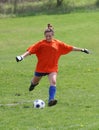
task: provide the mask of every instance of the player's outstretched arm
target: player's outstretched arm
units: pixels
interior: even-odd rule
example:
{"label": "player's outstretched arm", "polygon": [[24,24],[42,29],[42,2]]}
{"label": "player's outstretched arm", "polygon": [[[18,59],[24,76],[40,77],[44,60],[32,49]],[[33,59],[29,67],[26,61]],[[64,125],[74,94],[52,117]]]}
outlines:
{"label": "player's outstretched arm", "polygon": [[17,62],[21,61],[26,57],[31,54],[27,51],[28,52],[26,52],[23,54],[19,56],[16,56],[16,60]]}
{"label": "player's outstretched arm", "polygon": [[90,53],[88,49],[84,49],[75,47],[73,47],[73,51],[80,51],[85,53],[88,54]]}

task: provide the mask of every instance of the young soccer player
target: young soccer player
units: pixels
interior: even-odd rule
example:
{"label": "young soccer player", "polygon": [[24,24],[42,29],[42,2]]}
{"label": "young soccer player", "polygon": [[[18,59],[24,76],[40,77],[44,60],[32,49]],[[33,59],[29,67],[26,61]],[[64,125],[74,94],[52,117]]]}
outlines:
{"label": "young soccer player", "polygon": [[23,59],[29,55],[34,54],[35,54],[38,60],[37,66],[36,67],[34,76],[31,82],[31,84],[29,88],[29,91],[32,91],[39,83],[42,77],[47,75],[49,80],[50,85],[49,90],[49,95],[48,106],[52,106],[57,104],[57,100],[55,99],[56,89],[56,81],[58,69],[58,62],[61,55],[64,55],[72,51],[78,51],[83,52],[87,54],[89,54],[89,51],[86,49],[79,48],[69,45],[68,45],[63,42],[53,38],[54,34],[54,32],[53,28],[49,23],[48,25],[44,32],[45,39],[42,40],[36,43],[29,47],[25,53],[21,55],[16,57],[16,61],[18,62],[23,60]]}

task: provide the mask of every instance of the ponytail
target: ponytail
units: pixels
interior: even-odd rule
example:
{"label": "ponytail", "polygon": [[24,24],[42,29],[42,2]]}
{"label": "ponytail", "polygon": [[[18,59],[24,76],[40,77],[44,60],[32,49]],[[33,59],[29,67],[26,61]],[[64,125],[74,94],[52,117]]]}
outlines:
{"label": "ponytail", "polygon": [[52,25],[50,24],[48,24],[46,30],[45,28],[44,34],[46,34],[48,32],[52,32],[53,36],[54,35],[54,31]]}

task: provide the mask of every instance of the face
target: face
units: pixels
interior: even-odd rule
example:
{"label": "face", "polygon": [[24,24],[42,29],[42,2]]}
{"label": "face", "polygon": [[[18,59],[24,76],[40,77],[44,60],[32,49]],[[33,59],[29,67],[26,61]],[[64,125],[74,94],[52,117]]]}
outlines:
{"label": "face", "polygon": [[51,32],[47,32],[46,34],[45,32],[45,37],[47,42],[51,42],[53,38],[53,33]]}

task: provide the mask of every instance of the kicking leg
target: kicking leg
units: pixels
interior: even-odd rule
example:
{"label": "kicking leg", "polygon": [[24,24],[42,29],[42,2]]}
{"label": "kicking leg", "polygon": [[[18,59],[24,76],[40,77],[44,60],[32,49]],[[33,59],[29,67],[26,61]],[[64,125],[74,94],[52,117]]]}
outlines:
{"label": "kicking leg", "polygon": [[56,90],[56,83],[57,73],[55,72],[53,72],[49,74],[48,77],[50,83],[49,92],[49,101],[48,106],[52,106],[57,104],[57,100],[53,99],[55,98]]}
{"label": "kicking leg", "polygon": [[38,85],[40,80],[41,80],[42,76],[34,76],[31,82],[31,84],[29,88],[29,91],[32,91],[35,87],[36,86]]}

